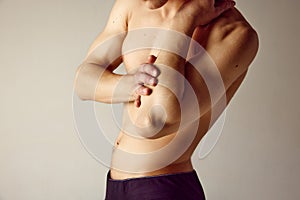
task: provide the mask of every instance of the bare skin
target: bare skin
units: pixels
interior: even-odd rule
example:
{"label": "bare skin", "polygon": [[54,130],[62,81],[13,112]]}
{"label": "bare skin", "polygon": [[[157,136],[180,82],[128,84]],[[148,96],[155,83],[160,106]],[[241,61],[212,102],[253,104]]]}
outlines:
{"label": "bare skin", "polygon": [[[170,87],[179,88],[177,97],[165,86],[160,85],[160,80],[168,79],[170,75],[158,64],[162,64],[172,67],[186,78],[195,92],[201,112],[200,119],[185,129],[182,137],[189,134],[193,127],[197,126],[197,132],[192,142],[184,153],[173,162],[157,170],[135,173],[120,169],[111,168],[111,175],[113,179],[122,179],[171,173],[192,171],[191,157],[200,140],[210,128],[209,124],[218,118],[211,119],[211,111],[215,105],[211,105],[211,98],[205,82],[192,65],[185,59],[167,52],[160,52],[157,57],[149,56],[154,53],[152,49],[146,49],[127,53],[112,62],[106,54],[94,56],[92,52],[95,47],[110,36],[139,28],[150,27],[170,28],[190,36],[203,46],[216,64],[223,80],[225,91],[221,96],[226,95],[228,104],[241,84],[247,72],[248,68],[255,56],[258,48],[257,34],[240,13],[231,5],[223,6],[221,10],[206,19],[196,20],[202,16],[195,11],[191,10],[195,5],[189,7],[188,1],[141,1],[137,0],[127,1],[119,0],[114,7],[106,27],[92,45],[86,60],[79,69],[76,78],[76,91],[83,100],[91,100],[108,103],[124,103],[124,112],[129,114],[124,116],[122,129],[115,143],[115,150],[112,156],[112,167],[118,156],[118,149],[128,152],[137,153],[149,153],[164,147],[174,139],[181,119],[180,102],[190,102],[184,83],[174,80],[170,80]],[[137,137],[130,134],[125,130],[130,130],[130,126],[147,126],[150,133],[155,127],[155,119],[159,124],[161,115],[160,110],[153,114],[151,109],[155,103],[163,106],[166,114],[162,130],[155,137],[144,135]],[[123,61],[128,74],[124,76],[114,74],[113,70],[117,68]],[[139,164],[138,168],[142,168],[152,162],[163,160],[172,155],[163,155],[151,160]],[[101,69],[101,62],[106,59],[111,65],[105,70]],[[120,52],[126,35],[119,37],[119,47],[115,48]],[[86,86],[97,90],[95,96],[86,93]],[[185,19],[186,13],[195,14],[191,21],[190,18]],[[96,86],[86,80],[93,80],[101,83]],[[117,90],[118,82],[122,82],[122,89]],[[116,90],[120,91],[116,96],[111,92]],[[101,72],[104,72],[99,81],[97,77]],[[128,40],[128,34],[126,42],[131,43],[136,41]],[[225,108],[218,110],[219,116]],[[184,22],[189,19],[190,25]]]}

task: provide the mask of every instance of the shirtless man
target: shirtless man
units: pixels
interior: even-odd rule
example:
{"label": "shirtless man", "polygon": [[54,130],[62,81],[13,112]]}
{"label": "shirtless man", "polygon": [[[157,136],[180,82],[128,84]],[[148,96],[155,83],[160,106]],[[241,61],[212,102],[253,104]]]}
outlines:
{"label": "shirtless man", "polygon": [[[212,97],[203,75],[191,63],[201,62],[204,58],[202,53],[196,55],[192,52],[193,46],[186,38],[191,37],[202,46],[213,60],[221,77],[225,92],[216,88],[220,100],[225,96],[227,105],[242,82],[247,72],[248,67],[256,55],[258,47],[258,38],[256,33],[234,6],[234,2],[229,0],[216,2],[209,0],[117,0],[111,12],[110,17],[104,30],[93,43],[85,60],[78,68],[75,81],[75,88],[78,95],[82,100],[90,100],[107,103],[124,103],[123,121],[120,133],[116,141],[110,170],[107,177],[107,190],[106,199],[205,199],[204,192],[191,162],[193,152],[202,138],[225,108],[218,109],[218,116],[211,118],[213,108],[221,106],[212,103]],[[154,38],[151,42],[153,48],[136,49],[128,47],[132,44],[136,44],[139,35]],[[120,75],[113,72],[123,62],[128,74]],[[212,77],[218,77],[207,65],[205,71]],[[156,43],[173,50],[171,51],[156,48]],[[173,139],[177,141],[172,146]]]}

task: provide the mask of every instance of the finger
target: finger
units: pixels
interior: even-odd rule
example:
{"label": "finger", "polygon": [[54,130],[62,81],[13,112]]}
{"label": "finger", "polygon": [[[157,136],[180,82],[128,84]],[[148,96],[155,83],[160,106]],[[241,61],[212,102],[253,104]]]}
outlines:
{"label": "finger", "polygon": [[152,92],[152,90],[151,89],[144,86],[141,86],[137,88],[135,92],[138,96],[149,96]]}
{"label": "finger", "polygon": [[137,83],[142,85],[146,84],[147,85],[156,86],[158,83],[158,79],[155,77],[153,77],[146,73],[140,73],[142,72],[138,73],[135,75]]}
{"label": "finger", "polygon": [[155,64],[153,63],[155,62],[157,57],[156,57],[153,55],[149,55],[148,58],[147,63],[151,64]]}
{"label": "finger", "polygon": [[160,73],[159,69],[152,64],[142,64],[139,70],[140,72],[149,74],[154,77],[157,77]]}
{"label": "finger", "polygon": [[141,105],[141,96],[138,96],[136,100],[135,99],[134,103],[136,107],[140,107]]}

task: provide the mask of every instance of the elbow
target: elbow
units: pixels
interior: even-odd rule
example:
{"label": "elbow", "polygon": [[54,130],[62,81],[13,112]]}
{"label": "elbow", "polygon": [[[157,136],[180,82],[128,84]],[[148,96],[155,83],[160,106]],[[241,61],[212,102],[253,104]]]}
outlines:
{"label": "elbow", "polygon": [[78,85],[77,87],[75,83],[74,90],[74,91],[76,95],[80,100],[84,101],[91,100],[91,98],[87,96],[84,92],[83,93],[81,89],[79,89]]}
{"label": "elbow", "polygon": [[74,82],[73,86],[73,90],[78,98],[83,101],[90,100],[91,100],[91,98],[89,94],[87,93],[84,81],[84,74],[82,69],[83,67],[82,65],[78,67],[75,74]]}

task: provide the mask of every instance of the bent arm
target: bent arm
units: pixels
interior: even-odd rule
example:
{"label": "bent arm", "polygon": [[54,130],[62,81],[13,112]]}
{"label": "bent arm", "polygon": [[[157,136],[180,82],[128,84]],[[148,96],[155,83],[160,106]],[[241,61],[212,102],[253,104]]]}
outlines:
{"label": "bent arm", "polygon": [[[215,65],[215,67],[206,64],[202,54],[197,55],[191,59],[195,63],[200,63],[203,74],[199,75],[196,70],[192,69],[192,65],[187,67],[188,72],[186,72],[188,80],[195,86],[196,91],[198,86],[204,88],[204,90],[199,90],[198,97],[200,104],[201,116],[213,108],[215,106],[211,103],[216,103],[220,99],[224,97],[224,95],[234,83],[241,75],[245,76],[245,74],[256,55],[258,48],[258,37],[256,31],[252,28],[241,14],[235,8],[228,11],[222,15],[205,29],[200,27],[196,29],[193,38],[202,45]],[[209,86],[213,88],[215,96],[207,95],[208,84],[203,77],[211,80],[214,84]],[[217,101],[212,102],[212,98]]]}
{"label": "bent arm", "polygon": [[130,93],[128,88],[119,88],[118,92],[114,92],[117,86],[127,86],[126,80],[121,75],[113,73],[113,70],[117,68],[122,61],[121,56],[122,43],[126,35],[127,25],[127,11],[124,0],[117,0],[112,10],[106,26],[102,33],[101,32],[91,46],[85,59],[81,65],[78,68],[76,72],[75,83],[75,90],[78,96],[83,100],[92,100],[107,103],[117,103],[127,101],[130,97]]}
{"label": "bent arm", "polygon": [[208,53],[214,61],[222,77],[226,91],[230,87],[233,82],[242,74],[246,71],[254,59],[257,53],[258,49],[258,36],[256,32],[241,14],[237,9],[234,8],[224,13],[219,20],[212,24],[212,29],[215,29],[215,31],[211,33],[205,46]]}

